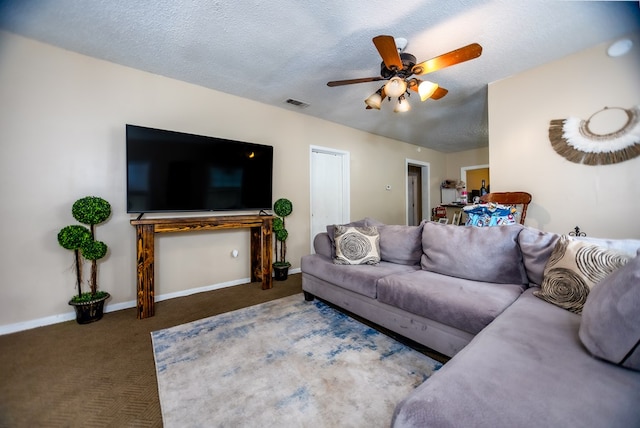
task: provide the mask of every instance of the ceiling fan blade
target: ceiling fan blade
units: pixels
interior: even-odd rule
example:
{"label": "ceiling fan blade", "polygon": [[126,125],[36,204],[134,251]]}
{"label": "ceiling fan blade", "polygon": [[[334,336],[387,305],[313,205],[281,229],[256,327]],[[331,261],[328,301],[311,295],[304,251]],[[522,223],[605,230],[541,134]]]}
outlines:
{"label": "ceiling fan blade", "polygon": [[436,71],[444,68],[476,58],[480,56],[482,52],[482,48],[478,43],[474,43],[455,50],[415,65],[412,70],[413,74],[422,75]]}
{"label": "ceiling fan blade", "polygon": [[392,36],[384,35],[380,35],[373,38],[373,42],[382,58],[385,65],[389,70],[401,70],[403,67],[402,61],[396,46],[395,40]]}
{"label": "ceiling fan blade", "polygon": [[374,77],[363,78],[353,79],[341,80],[335,81],[331,81],[326,84],[330,87],[339,86],[353,84],[370,82],[383,80],[385,79],[379,76]]}
{"label": "ceiling fan blade", "polygon": [[443,98],[448,92],[448,90],[441,87],[438,87],[430,98],[436,100]]}

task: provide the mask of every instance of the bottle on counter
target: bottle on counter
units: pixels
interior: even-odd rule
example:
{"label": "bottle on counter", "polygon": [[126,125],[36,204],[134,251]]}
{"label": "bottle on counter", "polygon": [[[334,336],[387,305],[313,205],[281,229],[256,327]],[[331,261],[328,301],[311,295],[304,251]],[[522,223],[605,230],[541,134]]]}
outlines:
{"label": "bottle on counter", "polygon": [[481,196],[486,195],[488,192],[486,187],[486,183],[485,180],[482,180],[482,183],[480,191]]}
{"label": "bottle on counter", "polygon": [[467,204],[468,202],[468,194],[465,188],[463,188],[460,193],[460,198],[459,202],[462,204]]}

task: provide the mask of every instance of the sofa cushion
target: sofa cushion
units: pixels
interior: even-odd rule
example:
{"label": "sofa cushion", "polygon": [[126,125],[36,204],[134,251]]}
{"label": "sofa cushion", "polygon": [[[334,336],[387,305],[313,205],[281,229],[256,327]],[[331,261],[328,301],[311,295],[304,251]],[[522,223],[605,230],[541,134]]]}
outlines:
{"label": "sofa cushion", "polygon": [[339,264],[355,265],[366,264],[376,264],[380,262],[380,237],[376,227],[348,227],[336,225],[335,230],[335,247],[336,255],[334,259],[334,263]]}
{"label": "sofa cushion", "polygon": [[575,313],[580,314],[589,293],[593,286],[601,281],[607,276],[625,264],[630,259],[625,254],[580,240],[576,240],[563,234],[557,242],[544,270],[544,278],[541,285],[541,289],[534,294],[539,298]]}
{"label": "sofa cushion", "polygon": [[545,266],[560,236],[556,233],[544,232],[530,227],[524,226],[518,237],[518,242],[522,255],[525,268],[530,285],[534,285],[541,286],[543,279]]}
{"label": "sofa cushion", "polygon": [[301,268],[302,272],[307,273],[335,285],[373,299],[377,298],[377,284],[379,279],[392,274],[410,272],[420,268],[417,266],[409,266],[385,262],[381,262],[375,265],[340,265],[334,264],[332,259],[318,254],[302,256],[301,261]]}
{"label": "sofa cushion", "polygon": [[439,322],[475,335],[486,326],[507,307],[517,299],[524,290],[521,284],[500,284],[481,282],[462,279],[422,270],[410,273],[390,275],[378,281],[378,301]]}
{"label": "sofa cushion", "polygon": [[522,260],[522,255],[517,242],[518,235],[523,228],[519,224],[500,227],[486,227],[480,228],[441,224],[433,222],[426,222],[423,227],[422,240],[423,254],[421,258],[422,269],[455,277],[492,283],[515,284],[528,284],[528,279]]}
{"label": "sofa cushion", "polygon": [[452,359],[415,390],[397,407],[392,426],[396,428],[413,427],[519,427],[538,427],[623,428],[640,426],[640,372],[624,369],[592,357],[586,352],[577,335],[582,317],[535,298],[528,289],[509,307]]}
{"label": "sofa cushion", "polygon": [[374,219],[370,217],[366,217],[364,218],[365,226],[376,226],[376,227],[385,225],[384,224],[384,223],[376,219]]}
{"label": "sofa cushion", "polygon": [[640,253],[623,267],[610,275],[594,287],[588,296],[583,309],[579,335],[582,342],[593,356],[640,371]]}
{"label": "sofa cushion", "polygon": [[409,265],[419,265],[422,253],[422,225],[418,226],[392,225],[377,226],[380,236],[380,256],[382,260],[394,263]]}

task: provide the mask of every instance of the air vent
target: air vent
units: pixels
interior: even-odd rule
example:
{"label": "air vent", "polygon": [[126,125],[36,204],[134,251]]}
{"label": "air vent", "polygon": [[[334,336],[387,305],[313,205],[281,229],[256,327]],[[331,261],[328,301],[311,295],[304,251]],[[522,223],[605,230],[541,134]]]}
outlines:
{"label": "air vent", "polygon": [[287,99],[285,102],[289,104],[293,105],[299,108],[305,108],[309,106],[310,105],[306,103],[298,100],[292,99]]}

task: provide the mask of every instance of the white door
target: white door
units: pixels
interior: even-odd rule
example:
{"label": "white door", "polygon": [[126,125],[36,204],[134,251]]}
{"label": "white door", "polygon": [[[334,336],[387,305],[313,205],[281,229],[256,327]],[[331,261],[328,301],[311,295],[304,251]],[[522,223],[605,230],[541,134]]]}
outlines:
{"label": "white door", "polygon": [[349,153],[322,147],[312,146],[310,156],[310,173],[311,233],[311,249],[313,253],[313,239],[317,233],[325,231],[328,224],[340,224],[349,222]]}

